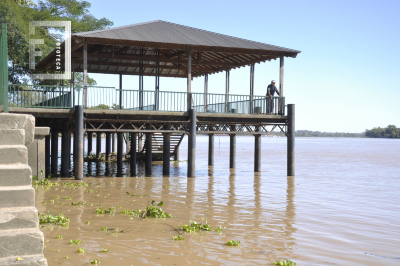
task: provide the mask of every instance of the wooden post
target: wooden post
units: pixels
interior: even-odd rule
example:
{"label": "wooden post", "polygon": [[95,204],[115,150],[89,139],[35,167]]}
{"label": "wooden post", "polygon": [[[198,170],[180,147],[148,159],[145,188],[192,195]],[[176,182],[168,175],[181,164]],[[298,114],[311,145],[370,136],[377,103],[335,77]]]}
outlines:
{"label": "wooden post", "polygon": [[189,124],[188,145],[188,162],[187,173],[187,177],[195,177],[195,168],[196,148],[196,125],[197,123],[196,112],[193,108],[188,111],[189,115]]}
{"label": "wooden post", "polygon": [[204,78],[204,112],[208,112],[208,74],[206,74]]}
{"label": "wooden post", "polygon": [[[143,110],[143,61],[140,61],[139,64],[140,64],[139,69],[139,110]],[[143,58],[144,54],[144,48],[142,47],[138,49],[140,49],[140,54]]]}
{"label": "wooden post", "polygon": [[137,162],[136,153],[136,146],[137,142],[136,141],[137,137],[137,133],[131,133],[130,136],[130,142],[131,146],[130,151],[130,166],[131,176],[135,176],[137,175],[136,168],[136,160]]}
{"label": "wooden post", "polygon": [[122,109],[122,101],[123,103],[122,98],[122,74],[120,74],[119,77],[119,91],[120,89],[119,94],[119,109]]}
{"label": "wooden post", "polygon": [[287,129],[288,127],[287,142],[287,176],[295,176],[295,105],[293,104],[288,104],[288,122]]}
{"label": "wooden post", "polygon": [[58,140],[57,123],[54,119],[52,122],[51,133],[51,174],[57,174],[58,170]]}
{"label": "wooden post", "polygon": [[236,134],[230,134],[230,160],[229,162],[230,168],[236,168]]}
{"label": "wooden post", "polygon": [[192,99],[191,92],[191,81],[192,77],[191,72],[191,60],[192,62],[191,53],[191,47],[189,47],[187,53],[188,62],[187,77],[187,108],[188,112],[191,108],[192,110],[191,103],[191,97]]}
{"label": "wooden post", "polygon": [[75,122],[74,143],[74,161],[75,179],[78,180],[82,180],[83,178],[83,160],[84,162],[83,153],[83,141],[84,137],[83,126],[83,106],[81,105],[77,105],[79,106],[75,106]]}
{"label": "wooden post", "polygon": [[87,108],[87,97],[88,99],[87,90],[87,40],[86,37],[84,42],[83,49],[83,81],[84,85],[83,98],[83,107],[86,108]]}
{"label": "wooden post", "polygon": [[170,173],[170,138],[171,134],[169,133],[164,133],[163,136],[163,174],[165,175],[169,175]]}
{"label": "wooden post", "polygon": [[[280,57],[280,73],[279,80],[280,82],[279,87],[279,91],[280,95],[278,96],[282,97],[284,96],[283,92],[284,84],[284,57],[282,54]],[[280,98],[278,106],[278,114],[283,115],[284,115],[284,112],[283,99]]]}
{"label": "wooden post", "polygon": [[252,114],[254,111],[253,103],[254,87],[254,74],[255,66],[256,65],[252,64],[250,66],[250,92],[249,105],[250,111],[249,109],[249,114]]}
{"label": "wooden post", "polygon": [[208,155],[208,166],[214,166],[214,134],[209,134],[209,138]]}
{"label": "wooden post", "polygon": [[108,132],[106,134],[106,149],[105,160],[108,161],[110,160],[111,148],[111,134],[112,133]]}
{"label": "wooden post", "polygon": [[122,176],[122,169],[123,151],[123,133],[118,132],[117,135],[117,168],[118,176]]}
{"label": "wooden post", "polygon": [[50,141],[50,135],[46,135],[48,136],[45,136],[45,178],[47,178],[50,173],[50,152],[51,148]]}
{"label": "wooden post", "polygon": [[116,133],[112,132],[112,153],[115,153],[116,151],[116,150],[115,147],[116,149],[115,144],[115,134]]}
{"label": "wooden post", "polygon": [[145,174],[147,175],[151,175],[152,173],[152,133],[148,132],[146,134],[145,146],[146,144],[145,162]]}
{"label": "wooden post", "polygon": [[91,155],[92,153],[92,140],[93,132],[87,132],[87,155]]}
{"label": "wooden post", "polygon": [[62,140],[61,159],[61,176],[64,177],[69,177],[70,159],[70,153],[71,145],[70,147],[71,139],[71,133],[67,131],[66,127],[62,133]]}
{"label": "wooden post", "polygon": [[156,68],[155,85],[155,110],[159,110],[159,95],[160,77],[160,62],[159,58],[160,56],[160,52],[158,48],[156,51],[157,62],[156,60]]}
{"label": "wooden post", "polygon": [[96,158],[100,158],[101,154],[101,132],[96,132]]}
{"label": "wooden post", "polygon": [[226,73],[226,82],[225,99],[225,113],[228,113],[229,112],[228,108],[229,98],[230,82],[230,70],[227,70]]}

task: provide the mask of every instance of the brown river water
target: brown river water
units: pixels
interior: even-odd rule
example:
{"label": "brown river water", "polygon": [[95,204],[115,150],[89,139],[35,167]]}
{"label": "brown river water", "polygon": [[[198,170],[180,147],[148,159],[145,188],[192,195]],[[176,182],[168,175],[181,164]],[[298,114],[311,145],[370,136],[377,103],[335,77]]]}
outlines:
{"label": "brown river water", "polygon": [[[254,139],[250,137],[237,137],[237,170],[229,170],[229,136],[215,137],[215,168],[207,167],[207,136],[197,136],[196,178],[186,178],[186,162],[171,163],[171,177],[162,177],[162,162],[153,162],[153,176],[144,176],[144,165],[138,164],[139,177],[115,177],[115,164],[107,165],[107,170],[112,177],[104,177],[105,163],[85,163],[87,187],[74,189],[70,186],[62,186],[64,182],[76,182],[70,178],[58,178],[59,186],[54,186],[49,190],[37,189],[36,205],[40,213],[61,211],[70,218],[69,226],[45,226],[41,228],[45,236],[45,255],[50,265],[88,265],[89,259],[97,259],[104,265],[269,265],[278,260],[291,260],[300,265],[400,265],[400,140],[380,139],[318,138],[296,138],[296,177],[286,177],[286,138],[262,138],[262,173],[253,174]],[[119,213],[125,209],[138,209],[152,200],[164,202],[163,210],[172,214],[173,218],[139,218]],[[192,221],[201,222],[203,218],[213,228],[224,227],[221,232],[203,232],[184,234],[185,240],[177,241],[172,240],[181,224],[188,224]],[[94,214],[95,206],[116,207],[116,213],[100,215]],[[186,138],[180,148],[181,160],[186,160]],[[229,240],[240,240],[240,246],[234,247],[224,245]],[[83,243],[77,246],[68,244],[70,239],[80,239]],[[83,207],[71,206],[70,202],[86,201]],[[85,253],[76,253],[79,247],[85,248]],[[111,229],[108,233],[101,231],[102,226]],[[126,191],[142,197],[128,196]],[[117,228],[126,231],[115,234]],[[57,239],[55,235],[62,235],[64,239]],[[105,253],[99,249],[111,249]]]}

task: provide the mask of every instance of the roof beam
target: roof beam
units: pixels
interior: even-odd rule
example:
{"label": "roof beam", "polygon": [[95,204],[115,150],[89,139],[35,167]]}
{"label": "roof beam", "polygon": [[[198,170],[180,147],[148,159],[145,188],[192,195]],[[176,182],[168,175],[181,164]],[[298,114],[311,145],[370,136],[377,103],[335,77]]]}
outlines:
{"label": "roof beam", "polygon": [[[230,67],[235,67],[239,66],[248,61],[255,62],[259,62],[271,59],[271,57],[264,56],[259,58],[242,62],[234,63],[227,62],[207,61],[199,61],[201,62],[195,61],[191,63],[201,65],[210,65]],[[157,60],[156,56],[144,55],[146,56],[123,54],[125,55],[114,55],[114,59],[131,60],[154,62]],[[160,57],[160,62],[172,63],[183,64],[187,64],[186,60],[174,59],[169,59],[164,57]],[[96,54],[88,53],[88,58],[106,58],[111,59],[113,58],[112,54],[108,53]],[[73,57],[83,57],[83,53],[75,52]]]}
{"label": "roof beam", "polygon": [[[295,58],[299,52],[293,51],[272,51],[261,49],[235,48],[228,47],[210,46],[190,45],[193,51],[209,51],[214,52],[237,53],[247,54],[264,55],[272,55],[279,56],[281,55]],[[120,40],[100,38],[87,38],[88,44],[100,44],[107,45],[107,44],[136,46],[153,48],[162,49],[187,50],[189,46],[186,44],[160,43],[152,42],[135,41],[125,40]],[[77,42],[83,42],[84,38],[72,35],[72,38]]]}

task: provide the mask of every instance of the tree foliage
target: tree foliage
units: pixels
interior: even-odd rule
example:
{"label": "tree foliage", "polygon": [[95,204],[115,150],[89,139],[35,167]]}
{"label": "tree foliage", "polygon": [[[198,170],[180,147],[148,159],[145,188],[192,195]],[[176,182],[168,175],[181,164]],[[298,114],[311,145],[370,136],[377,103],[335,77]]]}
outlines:
{"label": "tree foliage", "polygon": [[367,128],[365,135],[369,138],[400,138],[400,128],[396,128],[396,126],[394,125],[390,125],[385,128],[377,127],[379,128],[373,127],[375,128],[368,130]]}
{"label": "tree foliage", "polygon": [[39,46],[42,53],[41,58],[36,57],[36,62],[38,62],[50,53],[56,46],[56,39],[62,39],[63,29],[52,29],[44,27],[35,27],[35,35],[29,35],[29,21],[71,21],[71,29],[72,33],[97,30],[106,28],[112,26],[112,22],[105,18],[96,19],[89,11],[91,5],[88,1],[70,0],[40,0],[37,5],[30,0],[0,0],[0,23],[6,23],[8,29],[7,33],[8,45],[9,69],[9,83],[25,83],[31,80],[26,76],[32,72],[29,68],[29,39],[44,39],[44,44]]}

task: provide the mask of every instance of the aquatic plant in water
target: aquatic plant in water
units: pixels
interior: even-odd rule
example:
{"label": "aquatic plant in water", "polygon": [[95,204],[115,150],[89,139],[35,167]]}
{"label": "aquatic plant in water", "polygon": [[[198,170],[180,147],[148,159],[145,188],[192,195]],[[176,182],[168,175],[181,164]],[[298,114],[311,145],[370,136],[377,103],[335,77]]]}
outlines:
{"label": "aquatic plant in water", "polygon": [[102,249],[99,251],[104,252],[109,252],[111,250],[109,249]]}
{"label": "aquatic plant in water", "polygon": [[63,239],[63,236],[62,235],[58,235],[57,233],[56,238],[59,239]]}
{"label": "aquatic plant in water", "polygon": [[[188,233],[202,231],[214,231],[211,226],[206,223],[200,222],[202,223],[198,223],[194,221],[189,221],[192,223],[189,225],[182,225],[181,223],[181,230],[182,230]],[[218,233],[221,229],[220,226],[219,228],[218,226]]]}
{"label": "aquatic plant in water", "polygon": [[116,209],[115,207],[111,207],[108,209],[105,208],[101,206],[102,207],[97,207],[95,211],[96,214],[106,214],[106,213],[110,214],[115,213],[115,209]]}
{"label": "aquatic plant in water", "polygon": [[50,215],[51,211],[48,211],[48,214],[39,214],[39,224],[53,224],[57,225],[66,226],[69,224],[69,218],[64,216],[61,211],[57,214],[59,215]]}
{"label": "aquatic plant in water", "polygon": [[273,263],[274,265],[283,266],[295,266],[296,264],[297,263],[290,261],[292,260],[289,260],[285,261],[278,261]]}
{"label": "aquatic plant in water", "polygon": [[85,252],[85,248],[78,248],[77,251],[79,253],[84,253]]}
{"label": "aquatic plant in water", "polygon": [[163,201],[159,202],[157,205],[155,200],[151,201],[151,205],[148,205],[145,209],[141,210],[142,209],[132,210],[125,210],[121,211],[121,213],[133,215],[143,218],[149,217],[158,218],[165,218],[172,217],[172,215],[167,213],[167,212],[162,211],[161,206],[163,206]]}
{"label": "aquatic plant in water", "polygon": [[81,201],[77,202],[74,202],[70,203],[70,205],[75,206],[83,206],[84,205],[86,201]]}
{"label": "aquatic plant in water", "polygon": [[174,239],[172,240],[185,240],[185,238],[181,235],[177,235],[179,236],[175,236],[171,237]]}
{"label": "aquatic plant in water", "polygon": [[228,240],[226,244],[226,245],[231,246],[239,246],[240,245],[240,241],[230,240]]}
{"label": "aquatic plant in water", "polygon": [[96,259],[93,259],[89,260],[88,264],[100,264],[100,261]]}
{"label": "aquatic plant in water", "polygon": [[76,239],[74,240],[70,239],[70,245],[78,245],[82,243],[82,240]]}

